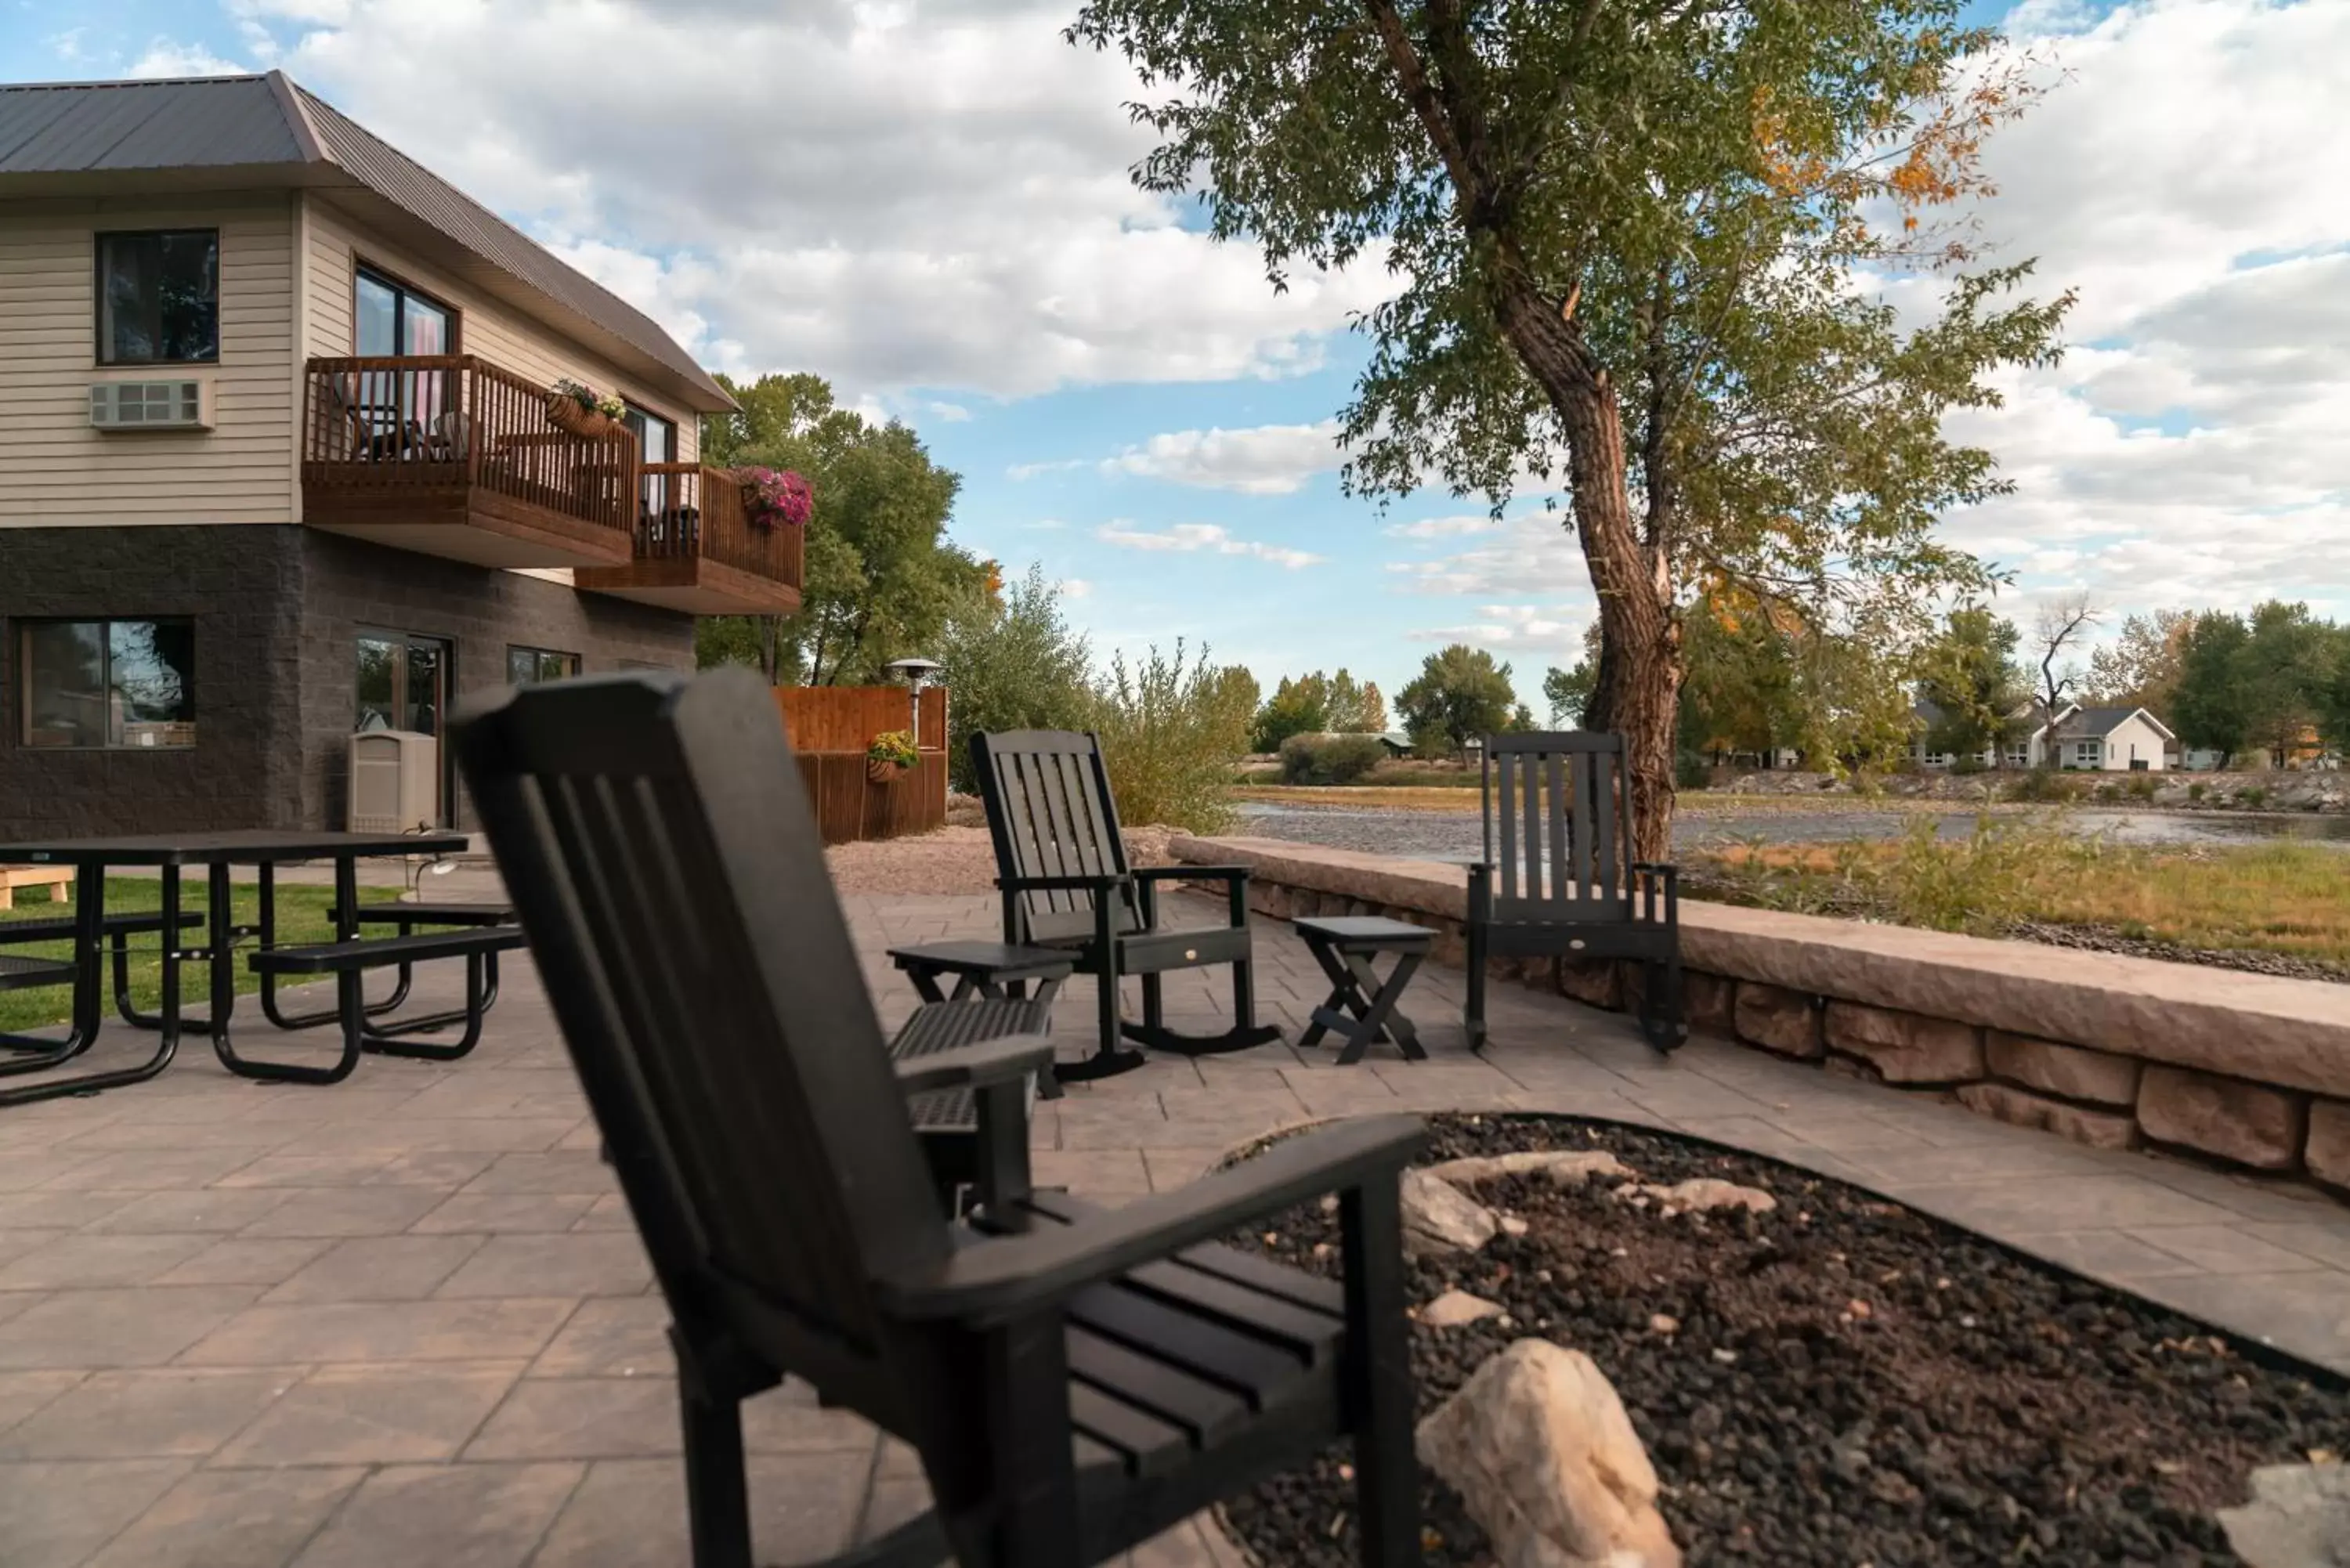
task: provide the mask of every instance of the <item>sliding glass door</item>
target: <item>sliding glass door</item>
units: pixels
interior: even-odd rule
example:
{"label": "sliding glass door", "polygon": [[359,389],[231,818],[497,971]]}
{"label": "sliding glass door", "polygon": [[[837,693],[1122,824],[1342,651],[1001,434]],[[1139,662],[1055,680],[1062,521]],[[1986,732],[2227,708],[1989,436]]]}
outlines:
{"label": "sliding glass door", "polygon": [[431,735],[442,742],[438,772],[441,785],[433,820],[446,826],[453,795],[453,763],[443,737],[444,719],[454,692],[453,644],[446,639],[392,631],[366,630],[357,638],[355,730],[399,729]]}

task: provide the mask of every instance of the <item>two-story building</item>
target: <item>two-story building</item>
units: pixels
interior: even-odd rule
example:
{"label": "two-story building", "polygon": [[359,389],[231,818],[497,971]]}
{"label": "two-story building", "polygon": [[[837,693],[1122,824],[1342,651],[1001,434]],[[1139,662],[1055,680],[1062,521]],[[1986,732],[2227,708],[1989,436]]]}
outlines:
{"label": "two-story building", "polygon": [[[695,462],[699,417],[733,407],[726,392],[652,320],[313,95],[277,74],[199,80],[0,87],[0,834],[341,825],[349,736],[380,727],[438,735],[454,701],[500,684],[632,667],[691,667],[695,614],[788,612],[799,604],[799,531],[754,522],[733,481]],[[618,421],[556,398],[563,380],[624,401]],[[463,826],[466,811],[444,756],[432,814]]]}

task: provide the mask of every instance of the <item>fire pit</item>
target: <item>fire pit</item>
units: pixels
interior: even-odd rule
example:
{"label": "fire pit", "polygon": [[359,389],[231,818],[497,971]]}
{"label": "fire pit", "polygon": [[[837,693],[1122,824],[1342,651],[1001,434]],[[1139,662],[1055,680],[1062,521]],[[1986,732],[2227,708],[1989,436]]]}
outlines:
{"label": "fire pit", "polygon": [[[1788,1568],[2035,1563],[2235,1563],[2214,1511],[2246,1501],[2252,1469],[2350,1455],[2350,1386],[2330,1374],[2235,1341],[2191,1319],[2028,1259],[1856,1188],[1700,1140],[1563,1116],[1438,1117],[1429,1162],[1540,1149],[1607,1150],[1638,1176],[1559,1187],[1539,1172],[1483,1181],[1466,1190],[1505,1220],[1481,1249],[1419,1259],[1409,1281],[1416,1312],[1453,1290],[1497,1305],[1501,1314],[1412,1331],[1422,1416],[1446,1400],[1482,1362],[1519,1338],[1537,1335],[1588,1354],[1617,1387],[1662,1483],[1658,1504],[1690,1563],[1745,1563]],[[1355,1559],[1352,1485],[1336,1451],[1230,1504],[1232,1530],[1264,1563],[1349,1565]],[[1430,1477],[1422,1495],[1431,1564],[1490,1563],[1489,1543],[1448,1487]],[[1332,1274],[1338,1266],[1336,1214],[1315,1207],[1240,1242]],[[1769,1192],[1776,1208],[1687,1212],[1638,1190],[1707,1177]]]}

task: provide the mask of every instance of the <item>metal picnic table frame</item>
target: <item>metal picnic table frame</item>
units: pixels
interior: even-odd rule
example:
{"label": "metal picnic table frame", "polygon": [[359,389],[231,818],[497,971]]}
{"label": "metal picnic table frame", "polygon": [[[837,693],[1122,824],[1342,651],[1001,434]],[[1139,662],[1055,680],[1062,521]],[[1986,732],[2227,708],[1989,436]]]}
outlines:
{"label": "metal picnic table frame", "polygon": [[[469,840],[460,833],[399,834],[261,830],[26,841],[0,844],[0,863],[70,865],[78,871],[72,1016],[63,1040],[0,1033],[0,1048],[17,1059],[0,1061],[0,1080],[63,1066],[94,1045],[103,1023],[106,956],[103,882],[109,870],[154,868],[160,873],[162,956],[160,1010],[151,1017],[131,1008],[119,958],[117,1003],[126,1021],[160,1036],[151,1058],[138,1065],[0,1088],[0,1108],[153,1079],[171,1064],[185,1033],[209,1037],[224,1067],[242,1076],[275,1081],[309,1076],[312,1070],[238,1057],[229,1027],[235,999],[235,945],[240,935],[253,935],[264,949],[276,946],[274,872],[280,864],[330,859],[334,863],[336,940],[349,941],[359,935],[357,861],[361,857],[434,856],[464,851]],[[206,940],[200,948],[182,944],[182,872],[197,866],[208,872]],[[255,866],[260,872],[259,923],[243,930],[232,920],[232,867]],[[199,961],[209,963],[209,1013],[200,1018],[182,1017],[181,964]],[[269,1022],[282,1029],[300,1029],[334,1020],[333,1012],[286,1018],[278,1008],[271,978],[264,977],[261,1006]],[[369,1011],[398,1003],[399,994]]]}

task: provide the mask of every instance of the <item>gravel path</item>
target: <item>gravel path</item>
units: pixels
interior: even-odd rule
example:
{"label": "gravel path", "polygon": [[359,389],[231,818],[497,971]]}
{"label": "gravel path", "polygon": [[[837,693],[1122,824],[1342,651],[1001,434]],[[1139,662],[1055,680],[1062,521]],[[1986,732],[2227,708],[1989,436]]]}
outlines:
{"label": "gravel path", "polygon": [[[982,826],[952,825],[928,834],[889,840],[866,841],[834,846],[827,851],[827,863],[838,891],[848,894],[963,894],[993,892],[995,885],[995,863],[987,831]],[[1128,860],[1138,867],[1169,864],[1166,846],[1177,830],[1155,826],[1126,830]]]}

